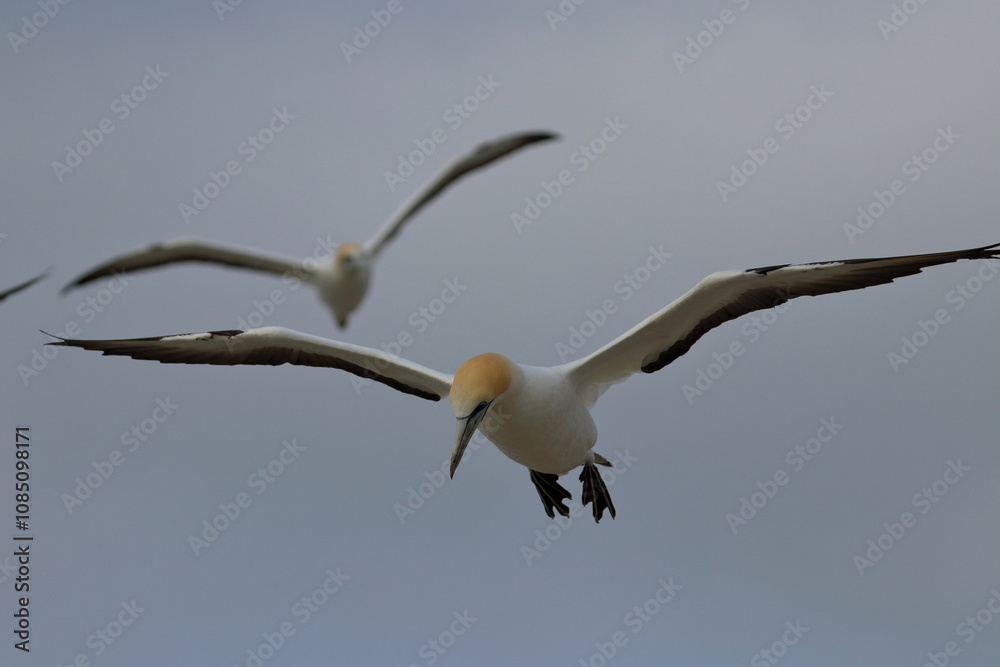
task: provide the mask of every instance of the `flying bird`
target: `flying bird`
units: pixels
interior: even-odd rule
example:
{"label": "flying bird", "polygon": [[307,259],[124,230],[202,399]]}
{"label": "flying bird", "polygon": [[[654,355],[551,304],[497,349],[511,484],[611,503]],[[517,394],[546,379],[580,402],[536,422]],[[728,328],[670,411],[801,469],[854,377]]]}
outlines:
{"label": "flying bird", "polygon": [[481,430],[506,456],[529,469],[530,477],[549,517],[570,515],[564,500],[572,497],[557,478],[582,465],[582,503],[592,505],[592,515],[598,523],[606,509],[614,519],[616,510],[596,466],[611,464],[593,449],[598,433],[589,411],[606,389],[638,372],[654,373],[686,353],[698,339],[716,326],[751,312],[777,306],[793,298],[860,289],[918,273],[924,268],[965,259],[1000,259],[1000,244],[966,250],[905,256],[780,265],[710,274],[681,297],[602,348],[581,359],[551,367],[523,366],[498,353],[483,353],[464,362],[452,376],[375,350],[274,327],[119,340],[62,340],[49,344],[70,346],[165,363],[232,365],[296,365],[337,368],[387,385],[402,392],[435,401],[448,396],[458,423],[449,471],[454,474],[469,441],[488,414],[493,416],[490,427]]}
{"label": "flying bird", "polygon": [[47,270],[46,272],[20,284],[0,293],[0,302],[17,293],[28,288],[38,282],[47,277],[49,273]]}
{"label": "flying bird", "polygon": [[366,243],[347,242],[340,245],[328,261],[319,264],[255,250],[227,246],[196,239],[183,238],[162,242],[117,257],[85,273],[63,288],[63,293],[102,277],[179,262],[195,261],[219,264],[289,276],[313,285],[318,289],[321,299],[332,312],[340,328],[346,327],[349,315],[360,305],[369,286],[373,263],[386,244],[397,235],[405,223],[456,181],[473,172],[534,143],[557,139],[558,135],[548,132],[528,132],[511,135],[480,145],[470,153],[452,160],[397,210]]}

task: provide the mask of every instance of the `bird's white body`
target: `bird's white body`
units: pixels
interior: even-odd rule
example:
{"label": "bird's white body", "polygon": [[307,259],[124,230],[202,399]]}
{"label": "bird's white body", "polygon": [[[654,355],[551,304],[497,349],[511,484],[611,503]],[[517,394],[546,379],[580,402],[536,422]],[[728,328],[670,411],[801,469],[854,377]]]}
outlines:
{"label": "bird's white body", "polygon": [[371,279],[373,259],[366,249],[357,244],[342,244],[331,259],[317,266],[316,270],[308,277],[308,281],[316,287],[321,300],[331,311],[340,327],[345,327],[349,316],[361,303],[368,289]]}
{"label": "bird's white body", "polygon": [[532,470],[559,475],[564,474],[594,459],[592,450],[597,440],[597,429],[588,409],[578,397],[575,388],[558,368],[516,365],[510,362],[514,369],[512,385],[504,394],[492,403],[490,427],[480,429],[501,452],[514,461]]}

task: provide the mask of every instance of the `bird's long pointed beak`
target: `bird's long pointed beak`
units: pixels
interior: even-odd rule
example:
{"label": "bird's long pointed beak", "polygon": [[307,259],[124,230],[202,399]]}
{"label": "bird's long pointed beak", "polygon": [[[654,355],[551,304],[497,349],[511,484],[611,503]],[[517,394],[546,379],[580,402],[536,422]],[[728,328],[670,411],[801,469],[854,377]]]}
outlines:
{"label": "bird's long pointed beak", "polygon": [[453,477],[469,442],[474,434],[478,426],[486,415],[487,409],[478,409],[466,417],[458,418],[457,425],[455,445],[451,459],[450,472],[450,476]]}

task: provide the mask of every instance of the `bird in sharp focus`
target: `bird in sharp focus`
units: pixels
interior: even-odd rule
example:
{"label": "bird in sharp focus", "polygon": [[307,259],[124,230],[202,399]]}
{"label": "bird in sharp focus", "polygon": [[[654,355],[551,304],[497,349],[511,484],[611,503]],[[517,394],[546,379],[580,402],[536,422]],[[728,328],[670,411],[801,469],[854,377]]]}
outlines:
{"label": "bird in sharp focus", "polygon": [[232,365],[297,365],[338,368],[434,402],[448,396],[457,421],[451,462],[452,477],[473,434],[478,429],[507,456],[527,469],[549,517],[570,515],[563,501],[572,495],[559,484],[558,478],[581,465],[582,503],[592,505],[592,517],[598,522],[607,509],[613,518],[616,511],[596,465],[610,465],[604,457],[593,451],[598,432],[589,410],[608,387],[638,372],[654,373],[687,352],[702,335],[719,325],[753,311],[774,307],[794,298],[861,289],[918,273],[924,268],[965,259],[1000,262],[1000,244],[966,250],[906,256],[781,265],[711,274],[669,305],[598,350],[578,360],[551,367],[523,366],[497,353],[484,353],[465,361],[452,376],[375,350],[274,327],[121,340],[63,340],[53,343],[165,363]]}
{"label": "bird in sharp focus", "polygon": [[502,158],[533,144],[557,139],[558,135],[548,132],[525,132],[508,136],[480,145],[468,154],[452,160],[397,210],[366,243],[343,242],[328,260],[300,259],[285,257],[257,250],[227,246],[196,239],[180,238],[159,243],[114,258],[76,278],[63,289],[63,293],[103,277],[179,262],[193,261],[225,265],[267,272],[312,284],[318,289],[321,299],[332,312],[339,327],[344,329],[352,312],[358,308],[368,289],[374,262],[386,244],[398,234],[404,224],[451,185],[465,176]]}

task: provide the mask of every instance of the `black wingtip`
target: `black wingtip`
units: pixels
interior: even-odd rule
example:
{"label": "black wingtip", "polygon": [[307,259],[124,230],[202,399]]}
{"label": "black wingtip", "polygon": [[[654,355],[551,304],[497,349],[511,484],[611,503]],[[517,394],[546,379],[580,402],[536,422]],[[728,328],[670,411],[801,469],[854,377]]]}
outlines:
{"label": "black wingtip", "polygon": [[50,273],[52,269],[48,269],[43,273],[1,293],[0,294],[0,301],[3,301],[10,297],[15,295],[22,291],[27,289],[47,277]]}
{"label": "black wingtip", "polygon": [[56,335],[52,334],[40,329],[39,331],[45,335],[57,340],[53,342],[44,343],[47,345],[60,345],[65,346],[69,344],[68,341],[69,340]]}
{"label": "black wingtip", "polygon": [[856,258],[841,260],[832,260],[817,262],[808,262],[800,264],[791,263],[746,269],[744,273],[754,273],[765,275],[774,271],[791,266],[805,266],[809,265],[841,263],[846,264],[864,264],[870,262],[891,259],[914,257],[942,257],[946,259],[935,262],[928,262],[927,266],[955,261],[962,259],[1000,259],[1000,242],[995,244],[955,251],[947,251],[922,255],[902,256],[896,257],[892,256],[863,258]]}
{"label": "black wingtip", "polygon": [[547,131],[541,131],[534,134],[539,137],[538,141],[552,141],[561,140],[562,136],[558,133]]}
{"label": "black wingtip", "polygon": [[74,290],[90,283],[105,275],[113,275],[113,273],[103,272],[95,274],[92,272],[80,276],[60,289],[60,294],[64,296]]}
{"label": "black wingtip", "polygon": [[72,291],[89,283],[104,275],[110,275],[103,272],[96,273],[92,271],[78,276],[59,290],[61,295],[65,295]]}
{"label": "black wingtip", "polygon": [[542,130],[517,133],[509,136],[511,138],[519,136],[523,140],[524,145],[541,142],[561,140],[562,136],[560,134],[550,131]]}

